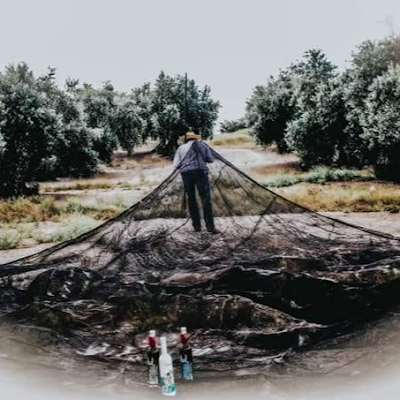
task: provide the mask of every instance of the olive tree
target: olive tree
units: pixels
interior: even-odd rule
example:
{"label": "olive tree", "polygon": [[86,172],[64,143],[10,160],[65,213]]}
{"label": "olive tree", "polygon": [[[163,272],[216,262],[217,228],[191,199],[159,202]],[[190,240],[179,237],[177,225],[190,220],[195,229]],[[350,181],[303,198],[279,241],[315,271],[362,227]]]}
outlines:
{"label": "olive tree", "polygon": [[226,120],[222,122],[220,126],[221,128],[221,133],[232,133],[237,131],[243,129],[247,128],[247,123],[245,119],[246,118],[240,118],[236,120]]}
{"label": "olive tree", "polygon": [[336,72],[336,67],[328,60],[323,52],[319,50],[309,50],[305,55],[303,61],[291,67],[293,77],[296,106],[295,115],[288,124],[285,136],[286,143],[291,150],[295,150],[300,157],[304,168],[308,168],[316,165],[323,164],[327,165],[344,163],[343,156],[343,149],[346,138],[344,133],[346,126],[345,112],[343,96]]}
{"label": "olive tree", "polygon": [[115,108],[114,114],[110,118],[110,128],[113,133],[118,139],[119,143],[123,149],[127,151],[128,156],[132,155],[133,150],[136,145],[142,142],[142,134],[144,126],[144,121],[140,118],[138,110],[133,102],[129,101]]}
{"label": "olive tree", "polygon": [[57,119],[53,111],[48,109],[45,97],[38,90],[33,74],[25,64],[20,64],[15,67],[10,65],[4,73],[0,75],[0,197],[7,197],[19,196],[32,193],[38,189],[31,185],[35,181],[37,172],[48,151],[49,138],[53,135],[57,127]]}
{"label": "olive tree", "polygon": [[219,103],[211,98],[211,89],[207,86],[200,88],[193,79],[188,79],[184,76],[178,75],[174,77],[169,76],[162,72],[156,81],[152,93],[152,133],[160,142],[157,151],[165,155],[172,155],[177,146],[177,138],[189,129],[202,134],[203,137],[207,138],[212,136],[213,128],[218,117]]}
{"label": "olive tree", "polygon": [[259,144],[266,145],[276,144],[279,152],[286,152],[288,148],[285,138],[287,126],[294,116],[296,108],[296,102],[293,91],[292,75],[286,71],[282,71],[276,80],[272,76],[265,86],[256,86],[251,97],[247,102],[246,109],[246,117],[247,123],[256,139]]}
{"label": "olive tree", "polygon": [[361,166],[372,162],[373,156],[370,151],[369,147],[363,138],[363,127],[362,120],[365,112],[366,101],[370,93],[370,87],[378,76],[382,76],[393,66],[399,65],[400,61],[400,37],[396,36],[392,36],[379,41],[366,41],[359,45],[356,51],[352,53],[350,69],[349,67],[343,75],[341,84],[343,91],[346,108],[347,129],[346,127],[347,141],[345,150],[347,155],[348,165]]}
{"label": "olive tree", "polygon": [[367,145],[370,152],[371,161],[375,168],[376,174],[379,177],[400,182],[400,67],[392,68],[381,76],[376,78],[371,86],[369,95],[365,105],[365,111],[361,120],[363,131],[361,136]]}

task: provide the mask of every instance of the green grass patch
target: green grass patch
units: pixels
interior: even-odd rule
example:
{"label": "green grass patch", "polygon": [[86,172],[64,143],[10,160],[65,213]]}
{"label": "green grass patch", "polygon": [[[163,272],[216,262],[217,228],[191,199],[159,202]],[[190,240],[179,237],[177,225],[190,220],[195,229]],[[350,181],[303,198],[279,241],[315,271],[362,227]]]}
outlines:
{"label": "green grass patch", "polygon": [[8,224],[0,229],[0,250],[7,250],[14,249],[20,247],[25,239],[29,239],[34,231],[34,227],[29,224]]}
{"label": "green grass patch", "polygon": [[122,212],[132,204],[128,202],[124,199],[120,197],[112,198],[108,200],[104,200],[100,199],[92,202],[83,202],[78,198],[70,197],[72,198],[68,198],[66,204],[62,207],[60,211],[62,215],[66,215],[77,214],[90,216],[96,219],[101,220],[105,220],[110,219],[116,216]]}
{"label": "green grass patch", "polygon": [[103,222],[95,220],[91,217],[79,215],[75,215],[68,218],[63,221],[62,226],[55,231],[48,233],[39,231],[32,235],[34,239],[40,243],[54,243],[61,242],[73,239],[93,229]]}
{"label": "green grass patch", "polygon": [[0,230],[0,250],[8,250],[17,248],[21,243],[23,239],[22,235],[16,230],[12,229],[4,229]]}
{"label": "green grass patch", "polygon": [[318,167],[306,173],[293,175],[291,174],[279,173],[266,181],[260,182],[265,186],[271,188],[279,188],[291,186],[300,183],[306,183],[325,184],[331,182],[369,181],[375,179],[375,175],[372,172],[363,170],[337,169],[326,167]]}
{"label": "green grass patch", "polygon": [[87,216],[81,215],[71,215],[61,220],[60,223],[30,223],[8,224],[4,224],[0,231],[0,250],[9,250],[24,247],[30,247],[36,244],[43,243],[56,243],[61,242],[75,238],[93,229],[98,226],[103,222]]}

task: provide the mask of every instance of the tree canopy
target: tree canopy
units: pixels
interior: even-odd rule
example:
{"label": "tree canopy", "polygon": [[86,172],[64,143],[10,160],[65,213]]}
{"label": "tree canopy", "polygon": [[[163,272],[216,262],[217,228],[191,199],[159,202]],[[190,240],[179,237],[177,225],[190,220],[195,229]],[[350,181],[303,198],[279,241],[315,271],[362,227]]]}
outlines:
{"label": "tree canopy", "polygon": [[113,153],[119,145],[130,156],[135,147],[151,138],[159,142],[158,151],[166,155],[171,155],[176,146],[177,138],[189,128],[200,132],[205,137],[210,137],[218,115],[219,103],[211,99],[210,87],[199,88],[194,80],[179,75],[174,77],[161,73],[154,84],[147,83],[129,93],[117,92],[108,80],[98,89],[87,83],[80,84],[79,80],[68,78],[63,89],[56,84],[56,70],[50,67],[46,74],[36,77],[26,63],[16,65],[9,65],[0,77],[0,197],[20,196],[37,192],[37,180],[53,179],[57,177],[88,177],[96,173],[100,162],[110,162]]}
{"label": "tree canopy", "polygon": [[[349,68],[341,73],[321,50],[311,50],[306,52],[302,60],[281,71],[276,78],[272,77],[265,84],[256,87],[247,103],[246,116],[249,127],[259,143],[269,145],[275,143],[280,151],[294,150],[300,157],[303,167],[308,168],[318,165],[334,165],[352,167],[373,165],[380,176],[390,179],[400,179],[400,168],[395,172],[398,155],[392,142],[385,150],[376,144],[385,142],[390,130],[395,136],[399,126],[394,123],[400,116],[396,111],[395,95],[396,79],[395,67],[400,64],[400,37],[393,36],[379,41],[367,41],[361,44],[352,55]],[[382,100],[378,107],[377,101],[378,96]],[[389,86],[393,91],[388,95]]]}

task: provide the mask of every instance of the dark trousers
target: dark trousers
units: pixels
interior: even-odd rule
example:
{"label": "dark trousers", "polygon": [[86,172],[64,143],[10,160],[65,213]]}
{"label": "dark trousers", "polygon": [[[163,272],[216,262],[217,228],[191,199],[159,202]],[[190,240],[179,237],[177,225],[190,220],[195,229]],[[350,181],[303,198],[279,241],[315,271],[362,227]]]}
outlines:
{"label": "dark trousers", "polygon": [[201,226],[199,209],[196,198],[196,187],[202,202],[205,223],[207,229],[214,228],[214,223],[211,200],[210,187],[207,171],[203,170],[190,170],[182,173],[184,188],[187,196],[189,211],[192,221],[194,229],[199,229]]}

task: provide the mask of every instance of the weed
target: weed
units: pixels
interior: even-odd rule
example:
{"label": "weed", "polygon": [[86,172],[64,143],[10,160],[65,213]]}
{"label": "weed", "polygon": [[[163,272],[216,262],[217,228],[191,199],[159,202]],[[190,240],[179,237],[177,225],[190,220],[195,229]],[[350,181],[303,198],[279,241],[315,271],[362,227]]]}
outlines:
{"label": "weed", "polygon": [[357,180],[358,181],[366,181],[376,179],[372,172],[363,170],[337,169],[326,167],[317,167],[307,173],[294,175],[293,174],[279,173],[272,178],[268,180],[263,181],[262,184],[267,187],[274,188],[280,188],[294,185],[300,183],[308,183],[325,184],[329,182],[348,182]]}
{"label": "weed", "polygon": [[14,249],[18,247],[22,241],[23,237],[22,236],[17,230],[7,229],[3,229],[1,230],[0,231],[0,250],[7,250]]}

